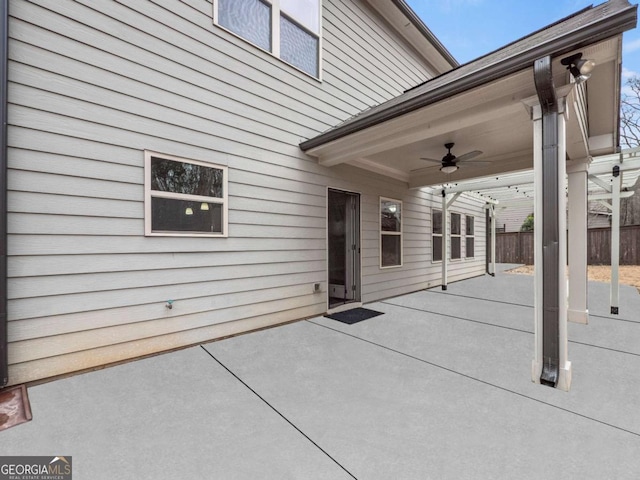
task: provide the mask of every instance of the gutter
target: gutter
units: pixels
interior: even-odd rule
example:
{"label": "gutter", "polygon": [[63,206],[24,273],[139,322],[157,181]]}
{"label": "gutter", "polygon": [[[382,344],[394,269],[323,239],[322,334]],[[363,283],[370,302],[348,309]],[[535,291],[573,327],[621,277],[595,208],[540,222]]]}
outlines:
{"label": "gutter", "polygon": [[542,199],[542,219],[536,219],[536,229],[542,227],[542,274],[543,278],[542,301],[542,355],[543,363],[540,384],[556,387],[559,377],[560,354],[559,350],[560,340],[559,326],[560,322],[559,277],[560,272],[559,247],[559,216],[558,144],[559,140],[558,127],[558,106],[553,79],[551,56],[547,56],[536,61],[534,65],[534,77],[536,89],[542,111]]}
{"label": "gutter", "polygon": [[7,181],[8,163],[7,159],[8,101],[8,40],[9,36],[8,29],[8,0],[0,0],[0,39],[0,388],[8,384],[8,357],[7,308],[7,225]]}
{"label": "gutter", "polygon": [[[335,128],[325,133],[301,143],[300,148],[305,152],[333,141],[404,115],[411,112],[460,94],[504,77],[532,67],[537,59],[547,56],[559,56],[617,35],[636,26],[637,18],[637,5],[627,7],[603,20],[594,22],[578,30],[573,31],[553,40],[479,69],[469,72],[466,76],[421,94],[417,93],[421,87],[412,90],[408,98],[387,108],[382,103],[373,114],[364,113],[340,127]],[[428,86],[430,82],[460,70],[458,69],[446,73],[422,85]]]}
{"label": "gutter", "polygon": [[431,31],[421,19],[406,2],[405,0],[392,0],[392,2],[416,28],[433,46],[444,59],[454,68],[458,67],[459,63],[439,40]]}

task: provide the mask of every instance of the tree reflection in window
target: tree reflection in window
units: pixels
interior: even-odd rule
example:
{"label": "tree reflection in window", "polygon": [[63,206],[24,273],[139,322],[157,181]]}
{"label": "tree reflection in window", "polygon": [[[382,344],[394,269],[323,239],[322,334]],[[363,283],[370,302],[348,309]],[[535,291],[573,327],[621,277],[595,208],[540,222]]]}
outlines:
{"label": "tree reflection in window", "polygon": [[179,162],[161,158],[153,157],[152,162],[151,185],[152,190],[210,197],[223,198],[223,171],[219,169],[188,163]]}
{"label": "tree reflection in window", "polygon": [[201,235],[226,237],[228,228],[227,201],[227,168],[199,161],[176,158],[146,152],[145,157],[145,235],[177,235],[190,236]]}

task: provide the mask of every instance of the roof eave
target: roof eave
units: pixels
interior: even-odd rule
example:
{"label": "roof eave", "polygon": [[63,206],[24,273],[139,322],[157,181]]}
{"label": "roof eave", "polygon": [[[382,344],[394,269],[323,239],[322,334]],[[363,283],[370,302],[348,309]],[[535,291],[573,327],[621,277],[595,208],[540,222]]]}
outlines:
{"label": "roof eave", "polygon": [[405,101],[397,103],[386,109],[382,108],[378,111],[362,117],[301,143],[300,148],[305,152],[365,129],[380,124],[429,105],[491,82],[503,77],[531,67],[536,59],[549,55],[558,56],[617,35],[635,27],[637,22],[637,5],[630,5],[626,8],[618,11],[598,21],[583,26],[545,43],[482,68],[454,81],[420,95],[410,97]]}

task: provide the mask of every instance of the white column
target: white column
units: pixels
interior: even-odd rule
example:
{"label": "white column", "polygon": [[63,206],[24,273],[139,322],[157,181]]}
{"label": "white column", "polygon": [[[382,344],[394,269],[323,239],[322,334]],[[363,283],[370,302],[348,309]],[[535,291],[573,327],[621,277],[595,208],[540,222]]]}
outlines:
{"label": "white column", "polygon": [[539,384],[542,371],[542,337],[543,315],[543,278],[542,247],[543,243],[542,234],[543,230],[542,225],[543,198],[542,191],[542,162],[543,158],[542,123],[542,113],[540,105],[534,105],[532,109],[533,131],[534,191],[534,358],[532,364],[532,381]]}
{"label": "white column", "polygon": [[559,107],[558,126],[558,194],[559,198],[558,207],[559,229],[559,309],[559,354],[560,368],[557,388],[568,392],[571,384],[572,372],[571,363],[568,359],[568,334],[567,311],[568,307],[567,294],[567,227],[567,209],[566,192],[567,184],[566,161],[566,122],[567,118],[566,97],[558,98]]}
{"label": "white column", "polygon": [[587,264],[587,245],[588,175],[589,158],[570,166],[568,173],[568,242],[571,247],[568,252],[569,274],[568,321],[587,325],[589,318],[587,300],[588,287]]}
{"label": "white column", "polygon": [[447,195],[443,193],[442,202],[442,290],[447,290],[447,268],[448,270],[447,260],[449,239],[448,224],[448,214]]}

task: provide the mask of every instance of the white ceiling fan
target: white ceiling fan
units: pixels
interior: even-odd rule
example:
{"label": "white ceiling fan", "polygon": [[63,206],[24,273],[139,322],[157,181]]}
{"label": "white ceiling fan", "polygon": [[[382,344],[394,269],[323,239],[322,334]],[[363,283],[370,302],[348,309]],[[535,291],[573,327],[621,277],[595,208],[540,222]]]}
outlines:
{"label": "white ceiling fan", "polygon": [[[482,151],[477,150],[469,152],[457,157],[451,153],[451,149],[454,147],[455,143],[448,143],[444,145],[448,152],[441,160],[439,160],[428,158],[421,158],[421,160],[441,165],[440,170],[441,171],[446,174],[450,174],[454,172],[459,168],[458,164],[488,164],[491,162],[478,160],[471,160],[483,154]],[[425,170],[425,168],[414,170],[412,170],[411,173],[419,172]]]}

